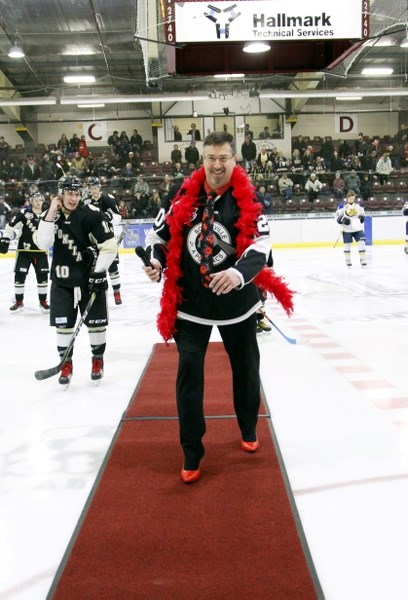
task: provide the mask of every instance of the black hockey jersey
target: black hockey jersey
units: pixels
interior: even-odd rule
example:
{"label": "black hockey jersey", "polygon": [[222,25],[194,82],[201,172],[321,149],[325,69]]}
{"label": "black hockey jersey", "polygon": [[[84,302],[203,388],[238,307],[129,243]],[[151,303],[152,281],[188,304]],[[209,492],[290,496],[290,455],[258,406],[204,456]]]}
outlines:
{"label": "black hockey jersey", "polygon": [[7,224],[4,233],[4,237],[11,239],[14,231],[18,237],[18,250],[25,251],[43,251],[36,244],[33,238],[38,228],[41,216],[33,212],[32,207],[25,208],[13,216],[9,224]]}

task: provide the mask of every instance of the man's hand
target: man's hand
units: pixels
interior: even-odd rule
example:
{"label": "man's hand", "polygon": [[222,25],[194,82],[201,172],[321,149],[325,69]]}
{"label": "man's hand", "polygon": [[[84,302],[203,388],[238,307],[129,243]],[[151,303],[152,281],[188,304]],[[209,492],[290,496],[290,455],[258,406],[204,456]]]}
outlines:
{"label": "man's hand", "polygon": [[95,272],[95,271],[90,274],[89,279],[89,290],[91,293],[95,292],[96,294],[100,294],[106,291],[108,287],[106,271],[100,272]]}
{"label": "man's hand", "polygon": [[235,271],[230,269],[216,273],[210,275],[211,279],[211,284],[210,282],[209,287],[216,295],[227,294],[241,284],[241,282],[239,277]]}
{"label": "man's hand", "polygon": [[8,238],[4,238],[4,237],[0,239],[0,252],[1,254],[5,254],[8,252],[10,243],[10,239]]}
{"label": "man's hand", "polygon": [[152,266],[153,267],[149,267],[143,266],[143,269],[151,281],[156,282],[160,281],[162,272],[161,266],[160,262],[156,259],[152,258],[154,259],[150,259]]}

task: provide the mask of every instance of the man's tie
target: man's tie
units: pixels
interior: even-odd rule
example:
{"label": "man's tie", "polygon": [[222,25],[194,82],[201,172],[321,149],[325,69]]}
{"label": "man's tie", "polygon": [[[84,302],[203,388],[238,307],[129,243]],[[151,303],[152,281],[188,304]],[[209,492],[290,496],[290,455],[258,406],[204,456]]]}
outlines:
{"label": "man's tie", "polygon": [[214,192],[210,192],[207,197],[207,202],[204,208],[202,218],[202,226],[199,238],[199,245],[201,256],[200,272],[202,284],[208,288],[211,281],[210,275],[213,271],[213,254],[214,234],[213,230],[214,218],[214,201],[216,196]]}

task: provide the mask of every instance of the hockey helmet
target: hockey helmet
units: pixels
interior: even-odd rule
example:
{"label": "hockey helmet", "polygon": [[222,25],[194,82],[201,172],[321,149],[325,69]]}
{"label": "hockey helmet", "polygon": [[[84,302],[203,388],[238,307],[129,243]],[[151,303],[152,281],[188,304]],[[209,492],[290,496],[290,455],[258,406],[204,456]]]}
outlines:
{"label": "hockey helmet", "polygon": [[89,177],[87,181],[88,186],[96,186],[100,187],[101,185],[100,181],[98,177],[92,176],[94,177]]}
{"label": "hockey helmet", "polygon": [[58,184],[58,191],[61,195],[65,190],[72,190],[79,191],[83,188],[81,180],[77,177],[68,175],[69,176],[64,176],[59,179]]}
{"label": "hockey helmet", "polygon": [[45,200],[45,199],[43,195],[38,191],[36,191],[31,194],[29,198],[30,202],[31,202],[35,199],[41,200],[43,203]]}

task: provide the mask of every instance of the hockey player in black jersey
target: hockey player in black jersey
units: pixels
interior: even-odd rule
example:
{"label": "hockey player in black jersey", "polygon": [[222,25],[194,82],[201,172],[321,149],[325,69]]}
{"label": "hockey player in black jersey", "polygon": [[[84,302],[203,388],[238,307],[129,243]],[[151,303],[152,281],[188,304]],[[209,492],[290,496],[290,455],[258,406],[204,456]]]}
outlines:
{"label": "hockey player in black jersey", "polygon": [[[61,358],[67,349],[75,327],[79,310],[82,314],[91,296],[95,291],[95,300],[84,322],[88,329],[92,355],[92,364],[91,379],[97,383],[103,376],[103,357],[106,346],[106,329],[108,322],[106,292],[107,286],[106,271],[114,259],[117,251],[116,241],[112,228],[100,210],[80,203],[82,184],[76,176],[65,176],[58,181],[58,195],[52,199],[49,210],[44,215],[38,226],[37,241],[39,247],[45,249],[53,245],[53,256],[51,268],[51,301],[50,324],[56,327],[58,352]],[[63,385],[69,385],[73,370],[71,353],[62,367],[59,382]]]}
{"label": "hockey player in black jersey", "polygon": [[38,294],[40,306],[43,312],[49,312],[50,308],[47,301],[48,282],[49,266],[47,252],[40,250],[35,241],[35,236],[41,216],[44,199],[41,193],[37,192],[30,196],[30,206],[17,213],[6,226],[0,244],[0,253],[7,253],[11,238],[15,233],[18,237],[18,244],[14,272],[15,301],[9,310],[15,313],[21,311],[23,307],[26,277],[32,264],[36,274]]}
{"label": "hockey player in black jersey", "polygon": [[[110,194],[103,194],[101,190],[101,184],[99,178],[95,177],[90,177],[87,181],[88,191],[88,197],[84,199],[84,204],[90,204],[103,212],[109,223],[111,223],[113,232],[115,226],[119,225],[122,219],[114,196]],[[115,304],[118,305],[122,304],[121,294],[120,290],[121,286],[119,268],[119,255],[117,254],[113,262],[108,269],[110,280],[113,288]]]}

